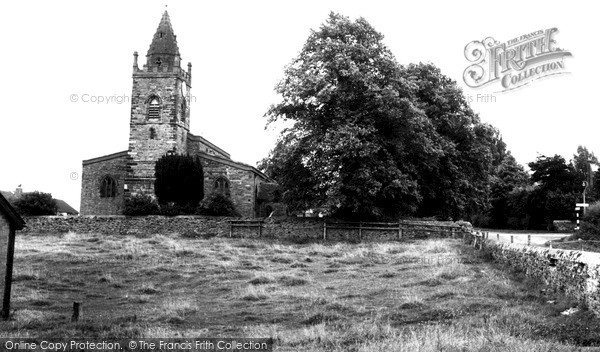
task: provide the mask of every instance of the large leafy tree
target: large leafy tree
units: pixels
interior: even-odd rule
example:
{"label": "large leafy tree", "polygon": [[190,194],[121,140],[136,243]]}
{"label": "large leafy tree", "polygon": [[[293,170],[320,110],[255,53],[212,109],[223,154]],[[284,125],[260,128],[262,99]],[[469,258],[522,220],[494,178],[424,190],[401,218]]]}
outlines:
{"label": "large leafy tree", "polygon": [[305,209],[310,206],[328,206],[338,215],[371,217],[394,216],[402,212],[414,212],[421,198],[418,187],[417,162],[424,165],[435,162],[441,151],[439,143],[433,139],[431,124],[422,111],[414,105],[411,85],[401,74],[400,67],[389,50],[382,43],[383,36],[377,32],[362,18],[353,22],[345,17],[332,13],[320,30],[312,32],[298,57],[286,68],[285,77],[275,89],[283,98],[281,102],[271,107],[267,114],[271,121],[282,119],[293,121],[293,126],[285,130],[275,148],[262,165],[282,186],[284,199],[292,209]]}
{"label": "large leafy tree", "polygon": [[526,213],[524,203],[514,204],[517,199],[523,199],[523,190],[529,185],[529,175],[524,169],[522,165],[518,164],[514,157],[508,151],[504,156],[500,164],[495,169],[491,179],[490,188],[490,198],[491,206],[490,213],[492,226],[503,228],[508,226],[509,218],[524,218]]}
{"label": "large leafy tree", "polygon": [[[580,145],[577,149],[577,154],[574,155],[571,162],[582,184],[582,192],[586,193],[587,201],[591,202],[598,199],[598,190],[600,185],[595,184],[598,178],[594,173],[592,169],[592,165],[598,166],[599,164],[597,157],[585,147]],[[583,182],[586,182],[586,187],[583,187]]]}
{"label": "large leafy tree", "polygon": [[424,216],[431,215],[458,218],[487,209],[489,202],[488,198],[490,177],[494,170],[502,161],[506,153],[506,146],[500,137],[499,132],[491,126],[480,122],[479,118],[471,109],[456,82],[445,76],[433,64],[409,64],[403,71],[403,76],[413,84],[417,105],[423,111],[433,127],[433,133],[442,150],[436,163],[419,169],[419,183],[423,201],[419,209],[419,214]]}
{"label": "large leafy tree", "polygon": [[580,188],[579,176],[576,171],[573,165],[567,163],[563,157],[559,155],[548,157],[541,155],[535,161],[528,164],[532,172],[531,179],[534,182],[538,183],[541,188],[552,191],[559,191],[565,193],[573,192]]}
{"label": "large leafy tree", "polygon": [[573,157],[572,163],[573,167],[578,174],[581,181],[585,181],[590,185],[593,181],[593,174],[591,166],[599,164],[597,157],[585,147],[580,145],[577,149],[577,153]]}
{"label": "large leafy tree", "polygon": [[269,157],[263,160],[261,167],[281,184],[284,191],[283,198],[291,210],[328,205],[336,215],[359,217],[395,217],[402,214],[435,215],[446,217],[461,217],[488,203],[489,175],[495,159],[501,160],[502,144],[493,128],[483,124],[468,106],[457,84],[446,77],[433,65],[423,64],[401,67],[382,41],[383,37],[362,18],[352,21],[346,17],[332,13],[319,30],[312,32],[299,55],[285,70],[285,78],[275,87],[283,100],[270,108],[267,114],[269,121],[288,120],[292,125],[284,131]]}
{"label": "large leafy tree", "polygon": [[581,184],[580,176],[573,165],[566,162],[562,156],[556,155],[549,157],[541,155],[535,161],[528,164],[532,172],[531,180],[537,187],[531,192],[529,204],[529,215],[531,218],[532,226],[543,227],[551,227],[552,220],[572,218],[574,204],[583,188]]}
{"label": "large leafy tree", "polygon": [[35,191],[33,192],[24,193],[20,198],[15,198],[12,203],[16,210],[22,215],[31,216],[52,215],[56,215],[57,211],[57,205],[51,194]]}

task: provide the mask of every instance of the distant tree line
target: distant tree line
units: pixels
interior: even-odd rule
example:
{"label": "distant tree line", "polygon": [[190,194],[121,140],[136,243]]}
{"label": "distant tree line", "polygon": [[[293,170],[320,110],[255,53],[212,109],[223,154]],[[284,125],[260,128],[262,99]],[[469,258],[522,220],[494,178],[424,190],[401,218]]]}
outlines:
{"label": "distant tree line", "polygon": [[565,219],[572,220],[575,216],[575,203],[582,202],[585,190],[587,203],[600,199],[600,173],[592,171],[592,165],[598,165],[598,159],[583,146],[579,146],[572,160],[568,162],[561,156],[538,156],[536,160],[528,164],[532,174],[525,172],[523,168],[513,161],[501,164],[497,169],[491,183],[491,202],[489,210],[476,215],[473,219],[476,226],[522,229],[551,229],[553,220]]}

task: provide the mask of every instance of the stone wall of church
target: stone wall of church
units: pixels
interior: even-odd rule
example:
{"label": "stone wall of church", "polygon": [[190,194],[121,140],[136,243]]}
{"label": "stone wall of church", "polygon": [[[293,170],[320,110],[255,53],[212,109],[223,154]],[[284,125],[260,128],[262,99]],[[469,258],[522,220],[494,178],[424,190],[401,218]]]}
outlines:
{"label": "stone wall of church", "polygon": [[213,192],[216,179],[220,176],[226,177],[229,182],[229,194],[236,208],[243,217],[252,217],[256,216],[255,211],[255,190],[258,180],[254,173],[249,170],[245,170],[226,164],[204,158],[202,158],[204,177],[205,197]]}
{"label": "stone wall of church", "polygon": [[[83,215],[113,215],[122,214],[123,206],[124,180],[127,161],[127,155],[123,153],[116,157],[108,159],[97,158],[100,160],[84,162],[82,176],[82,188],[80,212]],[[107,175],[111,176],[117,183],[117,193],[115,197],[100,197],[100,187],[102,178]]]}

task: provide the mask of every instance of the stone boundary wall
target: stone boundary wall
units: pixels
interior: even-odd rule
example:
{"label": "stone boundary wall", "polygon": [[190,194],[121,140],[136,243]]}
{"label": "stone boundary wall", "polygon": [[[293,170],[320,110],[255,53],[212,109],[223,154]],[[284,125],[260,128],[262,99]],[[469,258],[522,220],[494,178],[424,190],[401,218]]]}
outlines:
{"label": "stone boundary wall", "polygon": [[543,279],[554,291],[559,291],[576,300],[589,309],[596,315],[600,317],[600,253],[556,249],[545,247],[535,247],[523,245],[496,242],[489,240],[485,240],[479,235],[473,234],[470,239],[471,243],[476,247],[488,252],[497,261],[525,272],[528,276]]}
{"label": "stone boundary wall", "polygon": [[[68,232],[83,233],[97,233],[113,235],[125,235],[148,236],[156,234],[171,234],[176,233],[186,237],[211,237],[215,236],[226,237],[230,236],[230,220],[239,220],[239,218],[199,216],[177,216],[173,217],[159,216],[131,217],[114,215],[116,216],[43,216],[26,218],[26,228],[19,233],[64,233]],[[317,218],[300,218],[286,217],[264,219],[262,231],[260,233],[257,227],[235,227],[232,233],[233,237],[256,238],[261,237],[288,240],[300,243],[323,240],[323,219]],[[382,231],[374,231],[364,230],[360,239],[356,230],[339,230],[327,229],[327,242],[346,241],[354,242],[363,241],[389,241],[398,240],[398,229],[393,229]],[[464,223],[428,221],[420,221],[417,227],[406,229],[402,234],[403,239],[435,237],[446,237],[451,235],[436,232],[432,227],[442,225],[453,225],[456,235],[468,229]],[[327,219],[328,224],[333,223],[332,219]]]}
{"label": "stone boundary wall", "polygon": [[159,216],[130,217],[126,216],[113,215],[109,216],[47,216],[25,217],[26,227],[20,233],[64,233],[68,232],[83,233],[96,233],[112,235],[128,235],[151,236],[155,234],[168,234],[177,233],[191,236],[195,234],[199,237],[225,236],[229,236],[229,221],[235,218],[199,216],[179,216],[173,217]]}

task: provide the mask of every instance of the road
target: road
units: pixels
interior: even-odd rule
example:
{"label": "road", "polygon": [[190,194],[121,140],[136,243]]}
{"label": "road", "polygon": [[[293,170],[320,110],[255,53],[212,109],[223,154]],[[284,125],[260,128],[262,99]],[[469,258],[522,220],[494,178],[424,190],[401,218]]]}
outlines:
{"label": "road", "polygon": [[522,244],[527,244],[528,235],[531,235],[531,245],[544,245],[548,241],[553,240],[557,240],[564,237],[571,235],[570,233],[555,233],[551,232],[547,233],[512,233],[493,230],[480,230],[478,231],[489,232],[489,239],[496,241],[499,236],[499,241],[504,242],[511,243],[511,236],[513,236],[513,243]]}

